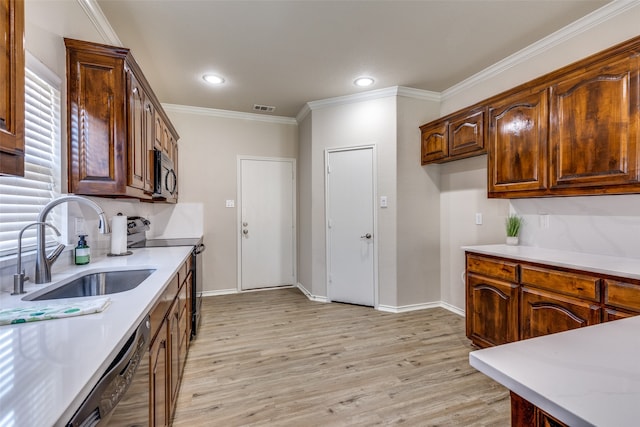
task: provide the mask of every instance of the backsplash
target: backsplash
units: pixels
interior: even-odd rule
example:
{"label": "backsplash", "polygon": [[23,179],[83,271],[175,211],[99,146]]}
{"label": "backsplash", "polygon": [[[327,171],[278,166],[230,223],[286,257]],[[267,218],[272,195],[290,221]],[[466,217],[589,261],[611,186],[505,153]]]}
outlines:
{"label": "backsplash", "polygon": [[[199,203],[158,204],[142,203],[136,200],[114,200],[102,198],[90,198],[102,207],[109,220],[119,213],[129,216],[143,216],[151,221],[150,230],[146,232],[147,238],[180,238],[199,237],[203,235],[203,205]],[[98,217],[92,209],[74,204],[68,204],[68,211],[69,223],[67,224],[68,246],[53,266],[52,270],[54,273],[73,264],[73,248],[77,242],[77,234],[87,234],[87,240],[91,250],[91,255],[93,259],[104,256],[110,251],[110,235],[103,235],[98,232]],[[16,272],[17,258],[9,257],[0,263],[0,291],[13,292],[13,276]],[[21,263],[28,276],[33,276],[35,265],[35,254],[31,252],[24,255]],[[75,226],[75,218],[82,218],[84,223],[83,233],[76,233]]]}
{"label": "backsplash", "polygon": [[[527,199],[514,199],[510,201],[512,210],[524,217],[525,222],[520,235],[520,245],[631,258],[640,258],[640,195],[608,195],[606,196],[570,197]],[[548,222],[548,229],[544,224]]]}

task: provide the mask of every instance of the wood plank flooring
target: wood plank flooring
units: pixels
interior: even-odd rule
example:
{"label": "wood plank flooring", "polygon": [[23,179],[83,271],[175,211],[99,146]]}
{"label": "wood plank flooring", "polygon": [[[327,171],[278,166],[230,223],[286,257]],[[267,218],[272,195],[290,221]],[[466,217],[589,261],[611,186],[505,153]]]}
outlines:
{"label": "wood plank flooring", "polygon": [[298,289],[290,288],[204,298],[202,326],[198,338],[191,344],[178,400],[174,426],[383,426],[391,425],[422,426],[510,426],[509,394],[506,389],[468,365],[468,354],[472,348],[464,333],[464,318],[440,308],[397,314],[384,313],[370,308],[336,303],[328,304],[309,301]]}

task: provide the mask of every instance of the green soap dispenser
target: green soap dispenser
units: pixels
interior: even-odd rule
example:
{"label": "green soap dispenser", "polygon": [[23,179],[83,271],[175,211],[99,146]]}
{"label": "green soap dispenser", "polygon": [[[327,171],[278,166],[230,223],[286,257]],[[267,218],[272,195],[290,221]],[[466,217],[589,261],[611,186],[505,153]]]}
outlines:
{"label": "green soap dispenser", "polygon": [[85,239],[87,235],[79,235],[79,240],[77,245],[74,251],[75,265],[84,265],[90,263],[90,249]]}

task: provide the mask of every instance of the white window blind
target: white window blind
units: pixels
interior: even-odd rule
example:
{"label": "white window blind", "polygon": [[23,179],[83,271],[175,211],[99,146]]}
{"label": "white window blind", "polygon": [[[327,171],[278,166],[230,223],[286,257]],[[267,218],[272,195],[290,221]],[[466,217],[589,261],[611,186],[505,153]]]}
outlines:
{"label": "white window blind", "polygon": [[[60,194],[59,183],[61,158],[60,149],[60,98],[59,83],[55,86],[37,75],[27,66],[25,77],[25,177],[0,176],[0,256],[17,253],[19,231],[28,224],[37,221],[40,210],[52,199]],[[24,232],[22,242],[23,250],[36,247],[36,228],[32,227]],[[56,217],[53,211],[46,219],[60,229],[60,214]],[[47,227],[47,235],[49,243],[54,241],[54,233]]]}

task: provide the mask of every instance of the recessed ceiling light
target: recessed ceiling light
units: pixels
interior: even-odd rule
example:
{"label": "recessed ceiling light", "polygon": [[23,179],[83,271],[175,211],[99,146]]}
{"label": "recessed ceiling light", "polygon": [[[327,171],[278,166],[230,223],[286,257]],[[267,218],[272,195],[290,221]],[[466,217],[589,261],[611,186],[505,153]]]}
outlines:
{"label": "recessed ceiling light", "polygon": [[225,82],[225,78],[212,74],[205,74],[203,77],[204,80],[209,83],[212,84],[216,85],[221,84]]}
{"label": "recessed ceiling light", "polygon": [[371,86],[375,82],[373,78],[369,77],[358,77],[354,82],[355,85],[360,87],[364,87]]}

